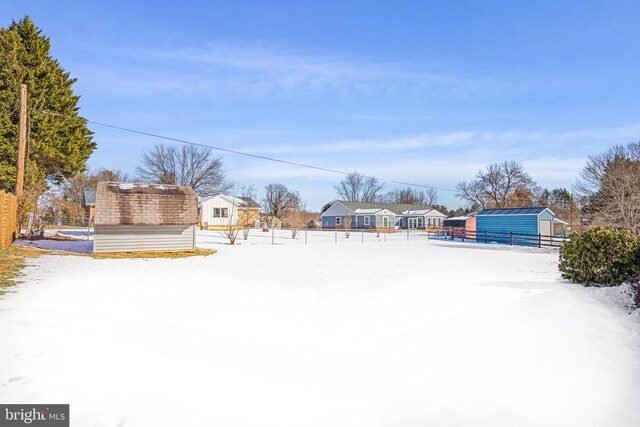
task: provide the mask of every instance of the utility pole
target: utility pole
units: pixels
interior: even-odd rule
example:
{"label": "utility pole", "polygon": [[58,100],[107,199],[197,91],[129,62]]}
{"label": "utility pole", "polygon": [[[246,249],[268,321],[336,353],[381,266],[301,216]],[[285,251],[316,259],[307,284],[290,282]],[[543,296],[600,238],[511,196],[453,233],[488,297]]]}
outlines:
{"label": "utility pole", "polygon": [[16,184],[15,193],[18,199],[22,198],[24,184],[26,141],[27,105],[27,87],[25,84],[21,84],[20,89],[20,102],[19,125],[19,133],[18,150],[16,174]]}

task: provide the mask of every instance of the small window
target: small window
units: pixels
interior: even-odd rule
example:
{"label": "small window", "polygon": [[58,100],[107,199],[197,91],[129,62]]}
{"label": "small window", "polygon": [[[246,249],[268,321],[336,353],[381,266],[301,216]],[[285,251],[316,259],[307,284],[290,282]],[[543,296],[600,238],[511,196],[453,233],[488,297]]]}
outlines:
{"label": "small window", "polygon": [[365,216],[364,219],[364,225],[368,226],[369,224],[370,226],[370,218],[369,216]]}
{"label": "small window", "polygon": [[422,227],[423,225],[423,219],[422,217],[418,217],[417,220],[417,227]]}
{"label": "small window", "polygon": [[215,218],[219,218],[220,216],[220,208],[214,208],[213,211],[213,217]]}
{"label": "small window", "polygon": [[223,218],[227,218],[228,216],[228,208],[222,208],[220,209],[221,211],[221,217]]}
{"label": "small window", "polygon": [[383,218],[383,225],[384,227],[388,227],[388,218],[389,217],[385,216]]}
{"label": "small window", "polygon": [[336,217],[336,222],[335,220],[336,225],[341,225],[341,219],[340,217]]}

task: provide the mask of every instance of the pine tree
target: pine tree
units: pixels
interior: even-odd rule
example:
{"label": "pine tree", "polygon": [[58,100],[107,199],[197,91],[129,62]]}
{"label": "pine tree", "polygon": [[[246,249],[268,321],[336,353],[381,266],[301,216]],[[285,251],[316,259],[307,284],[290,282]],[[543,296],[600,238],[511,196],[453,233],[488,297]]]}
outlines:
{"label": "pine tree", "polygon": [[86,161],[96,147],[86,121],[78,113],[78,96],[73,93],[72,87],[76,80],[70,76],[50,54],[50,42],[27,16],[18,22],[14,22],[7,28],[0,28],[0,190],[13,190],[15,185],[18,136],[19,104],[19,87],[23,82],[28,88],[28,132],[25,188],[43,186],[45,181],[58,182],[84,169]]}

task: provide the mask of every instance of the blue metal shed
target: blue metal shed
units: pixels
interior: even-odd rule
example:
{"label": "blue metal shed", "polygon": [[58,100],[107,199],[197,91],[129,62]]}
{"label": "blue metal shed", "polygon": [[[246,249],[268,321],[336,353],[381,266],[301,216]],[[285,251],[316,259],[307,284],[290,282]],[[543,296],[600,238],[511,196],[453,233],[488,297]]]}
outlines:
{"label": "blue metal shed", "polygon": [[536,244],[532,236],[554,236],[554,222],[559,222],[552,211],[545,207],[533,207],[531,208],[519,208],[485,209],[479,212],[476,216],[476,229],[478,241],[484,241],[487,235],[489,236],[488,240],[500,243],[511,243],[521,245],[531,245]]}

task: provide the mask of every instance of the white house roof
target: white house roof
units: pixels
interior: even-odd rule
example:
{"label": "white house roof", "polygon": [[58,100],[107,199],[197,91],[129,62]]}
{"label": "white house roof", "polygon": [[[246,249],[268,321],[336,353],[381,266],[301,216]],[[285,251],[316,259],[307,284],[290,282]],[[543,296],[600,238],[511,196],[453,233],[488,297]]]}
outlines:
{"label": "white house roof", "polygon": [[384,209],[376,208],[373,208],[369,209],[356,209],[355,212],[357,214],[374,214],[379,212]]}
{"label": "white house roof", "polygon": [[432,209],[423,209],[421,210],[407,210],[403,212],[403,214],[416,215],[424,215],[434,210]]}
{"label": "white house roof", "polygon": [[237,197],[229,196],[222,194],[219,194],[211,196],[198,196],[198,204],[201,204],[216,197],[222,198],[228,202],[228,203],[233,204],[239,207],[241,206],[252,207],[261,207],[254,201],[248,197],[241,197],[243,198]]}

